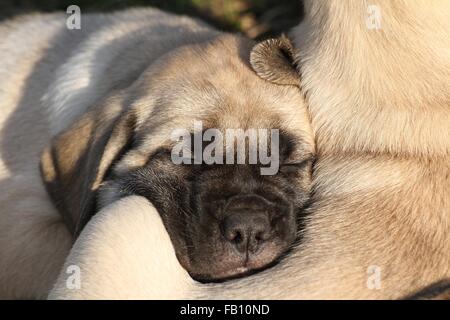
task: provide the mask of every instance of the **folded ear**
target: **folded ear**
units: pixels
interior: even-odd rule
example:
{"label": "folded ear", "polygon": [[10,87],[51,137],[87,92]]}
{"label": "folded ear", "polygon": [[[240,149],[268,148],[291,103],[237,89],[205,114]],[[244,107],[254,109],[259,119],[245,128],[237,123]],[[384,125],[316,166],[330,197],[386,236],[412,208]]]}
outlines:
{"label": "folded ear", "polygon": [[134,111],[129,111],[124,113],[113,108],[105,112],[88,112],[69,129],[55,137],[50,145],[42,153],[40,166],[43,179],[50,197],[64,218],[71,232],[76,236],[94,213],[96,208],[96,193],[112,164],[121,157],[132,142],[136,121]]}
{"label": "folded ear", "polygon": [[291,42],[286,36],[283,35],[278,38],[266,40],[256,45],[252,50],[250,56],[250,62],[254,70],[261,78],[276,84],[283,85],[289,85],[300,86],[300,76],[296,68],[296,65],[294,57],[294,48]]}

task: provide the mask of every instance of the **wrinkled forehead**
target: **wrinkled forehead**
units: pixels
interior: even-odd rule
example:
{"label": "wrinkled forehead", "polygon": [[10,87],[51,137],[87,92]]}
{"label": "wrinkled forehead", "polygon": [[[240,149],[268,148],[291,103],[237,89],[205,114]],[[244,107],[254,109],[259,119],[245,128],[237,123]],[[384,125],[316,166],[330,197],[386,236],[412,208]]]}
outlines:
{"label": "wrinkled forehead", "polygon": [[148,147],[151,146],[169,144],[174,130],[187,130],[194,133],[194,122],[201,123],[202,130],[213,129],[220,131],[224,134],[230,129],[254,130],[261,129],[271,130],[276,129],[313,148],[314,141],[308,113],[304,100],[299,88],[293,86],[272,84],[258,77],[245,60],[245,56],[229,49],[210,52],[201,50],[196,54],[192,49],[176,54],[168,60],[162,73],[152,75],[144,85],[148,89],[144,99],[138,102],[142,105],[151,104],[150,111],[140,127],[138,134]]}
{"label": "wrinkled forehead", "polygon": [[155,111],[160,113],[166,113],[168,117],[177,116],[188,124],[194,120],[202,120],[206,126],[219,129],[238,128],[246,129],[257,128],[279,128],[283,126],[288,130],[309,130],[309,115],[302,95],[298,87],[276,85],[262,80],[250,69],[243,67],[239,69],[231,68],[224,68],[217,72],[212,72],[202,77],[191,77],[187,79],[179,80],[172,86],[170,94],[166,94],[160,99]]}
{"label": "wrinkled forehead", "polygon": [[262,83],[255,83],[250,76],[247,81],[242,81],[240,86],[237,80],[229,79],[234,82],[234,86],[227,82],[222,85],[213,81],[196,80],[190,83],[189,88],[185,85],[179,92],[168,99],[159,99],[147,122],[142,129],[142,133],[160,136],[160,144],[163,140],[167,140],[173,130],[182,129],[193,133],[199,130],[215,129],[223,133],[230,129],[251,130],[265,129],[269,130],[276,129],[286,133],[293,137],[298,137],[307,143],[313,145],[313,135],[307,110],[302,97],[296,88],[290,88]]}

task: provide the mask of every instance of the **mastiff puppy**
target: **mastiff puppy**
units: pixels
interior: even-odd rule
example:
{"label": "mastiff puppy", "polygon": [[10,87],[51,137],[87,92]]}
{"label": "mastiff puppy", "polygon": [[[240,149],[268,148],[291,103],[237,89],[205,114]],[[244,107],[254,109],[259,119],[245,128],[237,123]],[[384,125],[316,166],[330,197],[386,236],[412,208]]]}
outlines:
{"label": "mastiff puppy", "polygon": [[[291,246],[296,236],[298,218],[309,197],[314,149],[313,137],[306,108],[301,106],[302,98],[294,77],[290,86],[276,86],[258,78],[248,63],[252,43],[248,39],[227,35],[218,35],[167,52],[143,69],[137,79],[133,79],[125,88],[113,90],[87,109],[75,123],[55,137],[43,153],[41,161],[42,175],[51,198],[63,216],[71,231],[77,235],[92,215],[101,208],[125,196],[140,195],[152,202],[159,211],[169,233],[180,261],[193,277],[200,280],[214,280],[231,277],[262,268],[271,263]],[[264,154],[271,157],[267,163],[261,158]]]}
{"label": "mastiff puppy", "polygon": [[[312,165],[315,153],[313,134],[295,70],[290,64],[281,77],[272,79],[276,84],[260,79],[250,66],[250,52],[255,43],[242,37],[221,33],[197,21],[152,10],[130,11],[105,15],[83,15],[81,30],[67,30],[64,15],[40,15],[23,17],[0,26],[2,55],[1,80],[5,85],[1,100],[7,116],[2,116],[2,158],[5,164],[2,176],[5,180],[0,219],[2,260],[0,264],[0,297],[43,297],[54,280],[70,245],[93,215],[103,207],[125,196],[140,195],[152,202],[162,217],[180,262],[195,279],[206,281],[227,279],[248,274],[272,264],[290,249],[297,237],[311,189]],[[283,47],[277,54],[281,62],[292,58],[292,47]],[[23,200],[30,205],[25,209],[16,202]],[[17,185],[6,184],[8,177],[16,181]],[[37,181],[39,166],[43,185]],[[5,199],[6,192],[15,196]],[[44,185],[49,196],[42,193]]]}
{"label": "mastiff puppy", "polygon": [[[334,0],[320,1],[306,0],[305,5],[305,20],[289,34],[295,46],[295,62],[309,109],[316,140],[317,156],[313,172],[313,193],[303,225],[301,241],[286,258],[272,268],[248,277],[218,284],[205,285],[189,282],[189,287],[181,296],[175,284],[160,276],[164,271],[150,276],[155,287],[173,288],[172,296],[180,298],[311,299],[448,299],[450,290],[450,123],[450,1],[400,0],[348,1]],[[269,40],[255,47],[251,55],[253,67],[262,78],[272,81],[291,74],[292,66],[288,60],[278,60],[280,49],[286,47],[285,41]],[[144,291],[130,290],[137,296]]]}

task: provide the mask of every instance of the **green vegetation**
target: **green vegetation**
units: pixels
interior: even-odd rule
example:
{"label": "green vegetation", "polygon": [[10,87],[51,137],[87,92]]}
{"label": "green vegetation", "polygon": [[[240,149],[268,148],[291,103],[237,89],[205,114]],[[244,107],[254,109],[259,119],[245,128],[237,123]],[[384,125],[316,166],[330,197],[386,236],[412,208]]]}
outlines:
{"label": "green vegetation", "polygon": [[276,35],[291,28],[299,22],[302,14],[300,0],[98,0],[94,1],[89,0],[0,0],[0,18],[4,18],[33,11],[43,11],[48,12],[66,9],[70,5],[75,4],[79,6],[83,12],[90,12],[109,11],[138,6],[152,6],[172,12],[186,14],[202,18],[218,28],[229,31],[239,31],[253,38],[261,38]]}

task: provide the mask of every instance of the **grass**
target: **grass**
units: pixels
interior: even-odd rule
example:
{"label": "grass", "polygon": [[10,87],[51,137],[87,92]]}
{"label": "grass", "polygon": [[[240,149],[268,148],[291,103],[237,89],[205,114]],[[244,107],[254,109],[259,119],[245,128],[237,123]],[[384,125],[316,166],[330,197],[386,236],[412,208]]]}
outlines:
{"label": "grass", "polygon": [[98,0],[94,1],[90,0],[0,0],[0,18],[5,18],[33,11],[51,12],[56,11],[64,11],[70,5],[75,4],[79,6],[83,12],[102,12],[122,9],[137,6],[151,6],[176,13],[185,14],[198,17],[223,30],[242,33],[252,38],[263,38],[277,35],[288,30],[300,21],[302,14],[302,8],[299,0]]}

